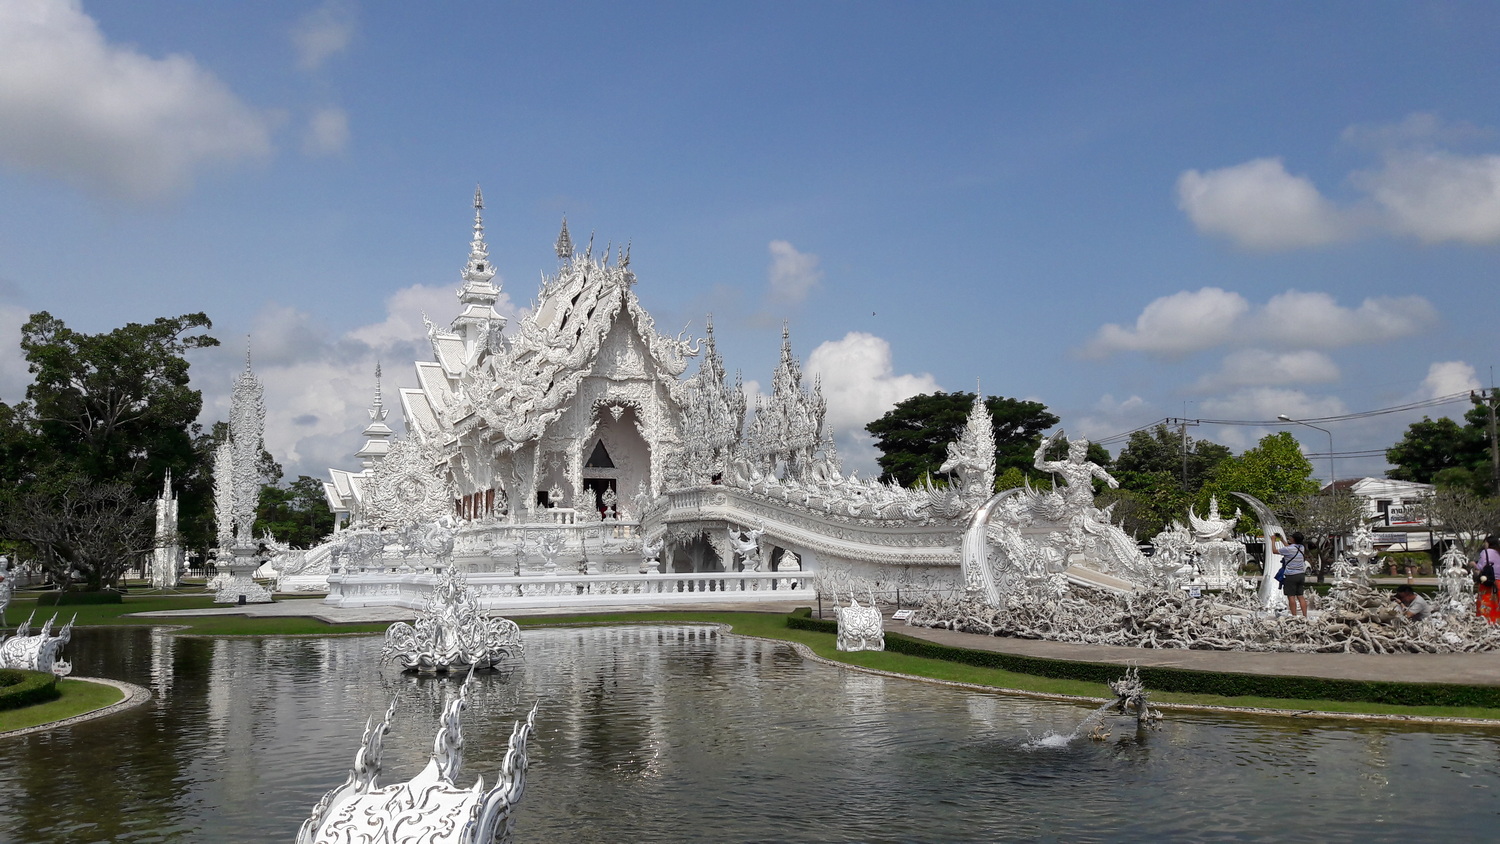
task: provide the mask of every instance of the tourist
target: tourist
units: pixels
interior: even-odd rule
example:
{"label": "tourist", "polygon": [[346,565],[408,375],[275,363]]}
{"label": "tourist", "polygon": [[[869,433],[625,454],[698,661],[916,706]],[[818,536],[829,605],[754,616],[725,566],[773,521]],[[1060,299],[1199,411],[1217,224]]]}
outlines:
{"label": "tourist", "polygon": [[1415,592],[1411,585],[1403,584],[1395,589],[1394,599],[1403,605],[1402,613],[1407,618],[1413,621],[1419,621],[1427,617],[1431,609],[1429,603]]}
{"label": "tourist", "polygon": [[1307,617],[1307,602],[1304,593],[1307,566],[1303,534],[1294,531],[1291,535],[1292,544],[1280,544],[1280,534],[1272,536],[1272,551],[1282,556],[1282,590],[1287,597],[1289,613],[1293,616]]}
{"label": "tourist", "polygon": [[1476,594],[1476,613],[1492,624],[1500,621],[1500,591],[1497,591],[1496,573],[1500,568],[1500,538],[1493,535],[1487,537],[1474,565],[1474,574]]}

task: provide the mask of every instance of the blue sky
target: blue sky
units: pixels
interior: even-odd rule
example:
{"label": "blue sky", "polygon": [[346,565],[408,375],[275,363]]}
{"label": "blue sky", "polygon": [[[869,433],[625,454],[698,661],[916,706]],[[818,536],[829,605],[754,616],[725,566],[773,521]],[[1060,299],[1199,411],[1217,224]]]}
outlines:
{"label": "blue sky", "polygon": [[[1073,435],[1108,436],[1169,416],[1265,421],[1353,414],[1491,384],[1500,234],[1500,5],[1475,3],[746,3],[620,4],[106,3],[0,0],[0,401],[19,399],[27,379],[13,340],[26,314],[44,308],[84,331],[203,309],[227,345],[194,361],[210,419],[219,418],[248,333],[267,389],[269,447],[294,473],[352,464],[377,359],[395,384],[412,383],[410,360],[423,355],[420,313],[451,320],[476,183],[484,187],[491,252],[515,308],[531,301],[564,212],[577,239],[631,244],[639,294],[665,333],[700,332],[710,311],[728,367],[768,384],[784,318],[809,372],[820,372],[850,465],[874,466],[856,431],[903,396],[942,387],[1043,400]],[[1414,415],[1330,422],[1339,453],[1387,447]],[[1240,449],[1274,428],[1202,426],[1194,432]],[[1343,458],[1340,476],[1381,472],[1380,458]],[[1325,435],[1296,428],[1310,452],[1327,451]]]}

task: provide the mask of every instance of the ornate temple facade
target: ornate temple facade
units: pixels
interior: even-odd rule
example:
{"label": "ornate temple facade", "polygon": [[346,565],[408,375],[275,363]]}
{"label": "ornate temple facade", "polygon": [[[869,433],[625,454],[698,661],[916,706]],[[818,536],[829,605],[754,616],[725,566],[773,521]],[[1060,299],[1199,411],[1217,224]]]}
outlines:
{"label": "ornate temple facade", "polygon": [[[826,404],[817,381],[807,385],[785,327],[770,393],[748,408],[740,377],[730,380],[715,344],[711,316],[702,338],[663,335],[637,298],[629,250],[575,245],[565,219],[554,247],[558,267],[544,276],[535,306],[512,326],[495,307],[501,293],[484,233],[482,196],[476,191],[472,236],[458,291],[458,314],[444,327],[423,316],[433,359],[416,363],[417,387],[399,391],[407,435],[394,440],[378,384],[356,471],[333,470],[325,487],[330,504],[347,525],[329,545],[306,556],[322,563],[300,573],[328,578],[331,603],[420,605],[431,585],[410,579],[437,560],[463,568],[480,597],[494,607],[513,599],[621,593],[663,596],[800,599],[810,595],[811,577],[832,566],[860,572],[871,581],[916,591],[958,584],[961,533],[977,492],[930,487],[912,490],[845,475],[825,422]],[[356,535],[379,530],[387,542]]]}

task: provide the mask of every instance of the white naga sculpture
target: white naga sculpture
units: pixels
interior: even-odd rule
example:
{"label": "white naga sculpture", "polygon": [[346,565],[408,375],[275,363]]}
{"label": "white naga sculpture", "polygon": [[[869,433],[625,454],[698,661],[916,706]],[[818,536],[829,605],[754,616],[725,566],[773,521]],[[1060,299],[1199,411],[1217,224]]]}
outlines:
{"label": "white naga sculpture", "polygon": [[153,551],[150,577],[153,588],[168,589],[176,587],[180,580],[182,553],[178,535],[178,501],[171,485],[171,471],[169,467],[165,474],[163,490],[156,502],[155,546]]}
{"label": "white naga sculpture", "polygon": [[836,607],[835,612],[838,622],[836,646],[839,651],[863,651],[867,650],[884,651],[883,618],[872,594],[868,606],[860,606],[851,592],[849,607]]}
{"label": "white naga sculpture", "polygon": [[513,824],[512,810],[523,796],[528,765],[527,744],[535,725],[536,705],[524,721],[515,723],[495,786],[486,791],[482,776],[468,789],[454,784],[461,769],[464,743],[461,720],[470,685],[465,681],[458,696],[445,708],[429,761],[422,771],[408,782],[382,787],[378,785],[384,739],[395,713],[394,699],[379,725],[369,720],[347,782],[324,795],[300,829],[295,844],[505,844],[510,841]]}
{"label": "white naga sculpture", "polygon": [[734,554],[740,559],[740,571],[760,571],[762,562],[762,552],[760,541],[765,532],[765,528],[763,523],[752,530],[741,532],[730,528],[728,534],[730,545]]}
{"label": "white naga sculpture", "polygon": [[0,643],[0,668],[19,669],[53,673],[59,676],[67,676],[71,671],[71,664],[58,659],[58,654],[71,638],[73,620],[69,621],[56,636],[52,634],[52,627],[56,619],[56,615],[48,620],[37,634],[30,634],[31,616],[17,628],[16,633]]}
{"label": "white naga sculpture", "polygon": [[468,588],[463,575],[452,567],[439,574],[438,584],[414,623],[397,622],[388,629],[382,659],[399,661],[404,671],[432,674],[492,667],[503,659],[523,656],[524,649],[518,624],[505,618],[487,616],[480,610],[474,593]]}
{"label": "white naga sculpture", "polygon": [[[219,564],[222,569],[227,561],[229,577],[221,580],[214,598],[215,603],[263,603],[272,601],[271,592],[253,580],[253,574],[261,562],[253,530],[261,481],[259,463],[262,452],[265,414],[262,385],[252,372],[247,349],[246,368],[232,386],[229,428],[229,440],[221,446],[215,460],[216,506],[220,541]],[[233,528],[228,560],[225,553],[226,529],[223,509],[226,497]],[[230,481],[227,487],[223,486],[226,467]]]}

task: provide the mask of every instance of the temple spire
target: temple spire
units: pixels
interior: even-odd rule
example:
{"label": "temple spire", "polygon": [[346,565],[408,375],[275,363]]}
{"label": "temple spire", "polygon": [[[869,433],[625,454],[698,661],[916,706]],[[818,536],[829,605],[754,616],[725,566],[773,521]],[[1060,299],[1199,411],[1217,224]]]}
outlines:
{"label": "temple spire", "polygon": [[556,253],[559,259],[563,261],[568,260],[572,256],[574,249],[567,225],[566,215],[564,214],[562,220],[561,229],[555,245]]}
{"label": "temple spire", "polygon": [[375,388],[373,402],[367,411],[372,422],[362,431],[362,436],[366,438],[364,445],[354,456],[360,458],[365,469],[371,468],[388,454],[390,447],[390,439],[395,433],[386,423],[389,411],[384,407],[381,385],[381,366],[378,362],[375,371]]}

